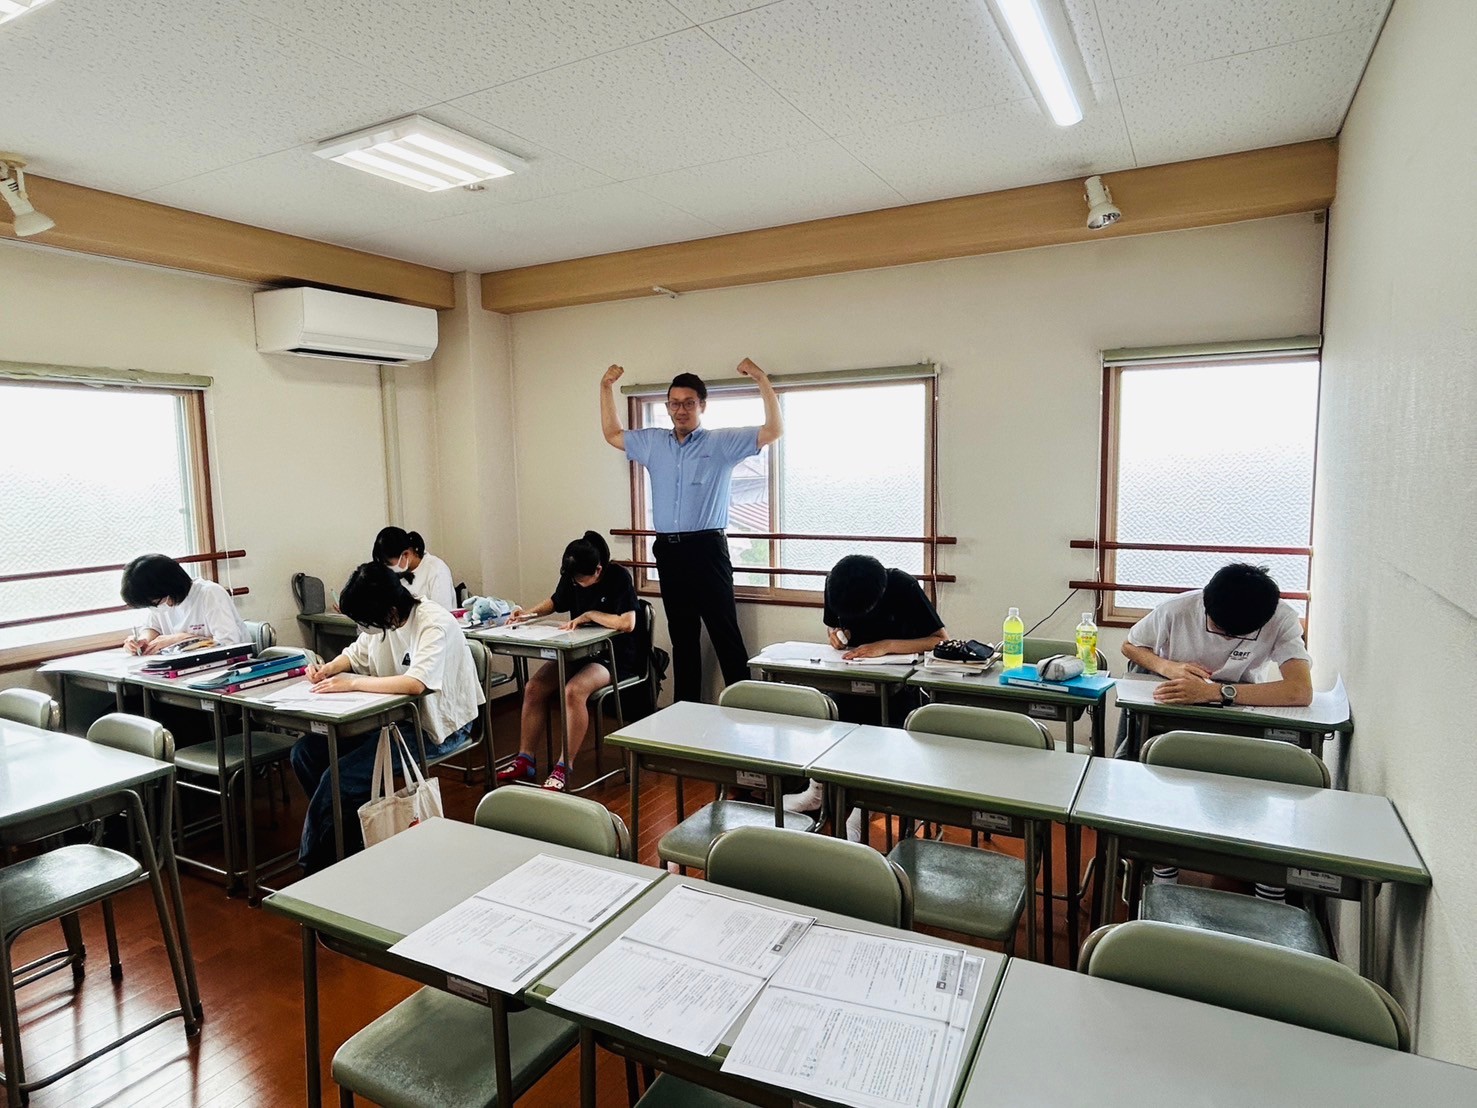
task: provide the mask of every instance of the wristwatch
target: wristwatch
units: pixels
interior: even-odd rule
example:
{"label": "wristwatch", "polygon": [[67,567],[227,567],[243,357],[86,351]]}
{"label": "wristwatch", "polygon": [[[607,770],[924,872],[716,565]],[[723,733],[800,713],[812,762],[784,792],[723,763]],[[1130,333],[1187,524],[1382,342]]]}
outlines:
{"label": "wristwatch", "polygon": [[1234,706],[1236,701],[1237,691],[1237,685],[1228,683],[1220,686],[1220,703],[1222,707]]}

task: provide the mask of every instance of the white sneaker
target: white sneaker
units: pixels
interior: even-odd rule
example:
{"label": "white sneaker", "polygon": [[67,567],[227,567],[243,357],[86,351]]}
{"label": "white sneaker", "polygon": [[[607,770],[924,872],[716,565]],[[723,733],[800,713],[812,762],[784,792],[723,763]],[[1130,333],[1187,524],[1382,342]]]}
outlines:
{"label": "white sneaker", "polygon": [[846,838],[852,842],[861,842],[863,837],[863,826],[860,808],[854,808],[848,817],[846,825]]}
{"label": "white sneaker", "polygon": [[786,794],[783,798],[783,807],[786,812],[797,814],[813,812],[822,806],[824,799],[824,786],[820,781],[811,780],[807,789],[803,791],[791,794]]}

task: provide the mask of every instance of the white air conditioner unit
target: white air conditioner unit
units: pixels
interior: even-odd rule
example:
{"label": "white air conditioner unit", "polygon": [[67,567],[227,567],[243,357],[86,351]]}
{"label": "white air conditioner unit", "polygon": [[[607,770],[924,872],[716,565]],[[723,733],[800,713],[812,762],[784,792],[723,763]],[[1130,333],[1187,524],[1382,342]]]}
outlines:
{"label": "white air conditioner unit", "polygon": [[383,365],[403,365],[429,360],[438,346],[437,312],[433,309],[309,287],[300,287],[260,292],[254,295],[257,347],[260,352],[364,362]]}

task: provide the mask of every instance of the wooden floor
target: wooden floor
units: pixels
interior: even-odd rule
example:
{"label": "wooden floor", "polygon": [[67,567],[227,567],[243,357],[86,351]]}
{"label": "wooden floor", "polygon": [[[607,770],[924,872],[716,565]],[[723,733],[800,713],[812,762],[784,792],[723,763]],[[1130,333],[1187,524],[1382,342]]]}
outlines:
{"label": "wooden floor", "polygon": [[[303,1104],[304,1084],[300,939],[296,927],[281,918],[226,896],[219,886],[186,873],[183,879],[189,928],[206,1017],[199,1037],[189,1042],[179,1021],[169,1022],[31,1097],[33,1106],[181,1108]],[[95,908],[83,916],[89,971],[78,989],[64,971],[20,990],[22,1037],[28,1076],[50,1072],[176,1003],[149,891],[141,886],[118,897],[117,912],[124,977],[120,983],[110,980],[100,914]],[[338,1044],[412,992],[413,985],[388,974],[323,950],[319,962],[325,1103],[337,1103],[328,1065]],[[641,860],[656,865],[656,841],[676,820],[672,779],[643,775]],[[518,1103],[535,1108],[565,1108],[578,1102],[578,1072],[573,1053]],[[268,848],[274,853],[295,841],[304,805],[294,782],[292,808],[269,830],[264,802],[257,816]],[[459,774],[441,773],[448,817],[468,820],[485,787],[464,785]],[[624,1067],[603,1051],[600,1061],[600,1105],[626,1105]],[[58,929],[52,924],[24,936],[14,950],[18,965],[60,946]],[[629,789],[617,779],[591,795],[625,818],[629,810]],[[515,722],[506,706],[498,716],[499,752],[515,731]],[[1059,890],[1065,887],[1062,831],[1057,828],[1055,873]],[[710,787],[695,783],[687,790],[689,811],[710,798]],[[1058,965],[1066,952],[1063,914],[1058,910],[1056,944]],[[575,784],[594,776],[588,751]],[[872,841],[881,844],[881,819],[874,821]],[[1001,850],[1020,846],[1015,840],[996,839]],[[607,768],[616,766],[615,751],[606,750]],[[1091,857],[1089,834],[1083,857]]]}

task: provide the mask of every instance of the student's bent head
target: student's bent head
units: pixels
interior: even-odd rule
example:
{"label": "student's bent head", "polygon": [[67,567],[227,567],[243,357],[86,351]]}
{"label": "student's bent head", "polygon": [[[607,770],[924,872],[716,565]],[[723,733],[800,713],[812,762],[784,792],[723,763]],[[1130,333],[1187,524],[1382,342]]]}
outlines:
{"label": "student's bent head", "polygon": [[843,626],[870,613],[881,600],[886,588],[887,571],[879,560],[871,556],[855,554],[843,557],[833,567],[826,577],[824,597],[827,604]]}
{"label": "student's bent head", "polygon": [[579,586],[588,587],[598,581],[610,555],[608,544],[598,532],[586,531],[582,538],[569,543],[565,549],[561,565],[561,575],[573,579]]}
{"label": "student's bent head", "polygon": [[674,377],[667,392],[667,407],[675,430],[685,432],[696,428],[706,407],[707,389],[702,379],[693,373],[682,373]]}
{"label": "student's bent head", "polygon": [[339,607],[341,612],[361,626],[379,629],[391,629],[403,625],[419,600],[411,594],[393,570],[378,562],[367,562],[360,565],[351,573],[340,594]]}
{"label": "student's bent head", "polygon": [[397,565],[407,552],[413,553],[418,560],[425,555],[425,543],[419,533],[388,525],[377,534],[372,549],[372,559],[386,565]]}
{"label": "student's bent head", "polygon": [[1203,589],[1203,602],[1209,619],[1224,635],[1243,636],[1255,633],[1272,618],[1280,600],[1280,591],[1266,568],[1245,563],[1231,563],[1218,570]]}
{"label": "student's bent head", "polygon": [[131,608],[144,608],[155,607],[167,600],[175,604],[183,603],[189,593],[193,580],[180,564],[171,558],[161,554],[148,554],[136,558],[125,567],[121,588],[121,596],[125,604]]}

